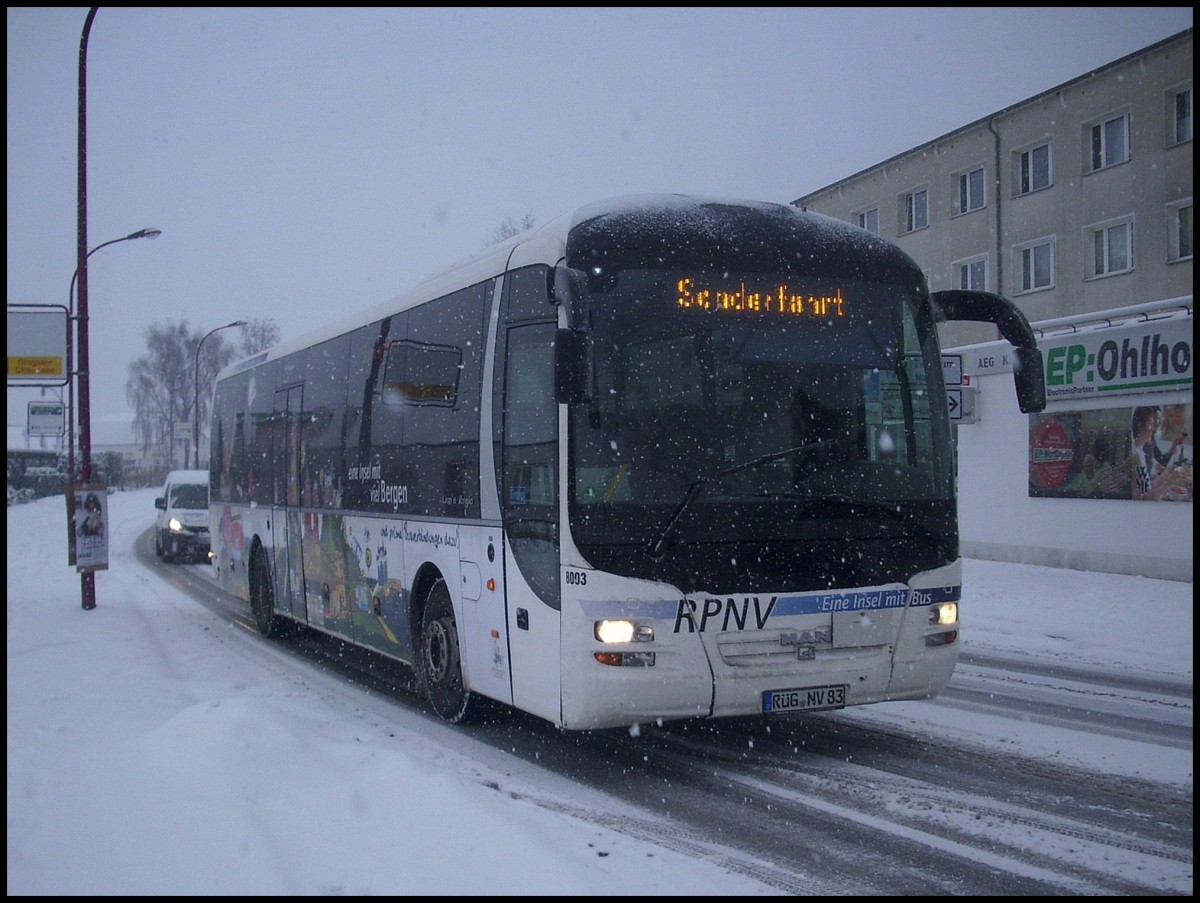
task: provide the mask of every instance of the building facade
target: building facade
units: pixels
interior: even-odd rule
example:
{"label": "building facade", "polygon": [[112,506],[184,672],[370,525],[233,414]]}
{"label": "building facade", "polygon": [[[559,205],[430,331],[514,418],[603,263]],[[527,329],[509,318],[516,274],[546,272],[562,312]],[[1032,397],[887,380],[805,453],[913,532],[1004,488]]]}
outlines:
{"label": "building facade", "polygon": [[[966,287],[994,292],[1014,300],[1031,321],[1085,314],[1192,294],[1193,238],[1193,34],[1188,30],[965,126],[791,202],[795,205],[855,223],[898,244],[923,267],[931,291]],[[944,347],[995,340],[993,328],[962,323],[942,327]]]}
{"label": "building facade", "polygon": [[1010,349],[989,326],[957,322],[940,326],[943,349],[960,359],[964,386],[953,388],[971,414],[957,428],[961,547],[965,556],[1193,581],[1192,201],[1193,41],[1190,29],[792,201],[796,205],[857,224],[898,244],[921,265],[931,291],[978,288],[1011,298],[1035,327],[1046,368],[1048,406],[1040,415],[1022,415],[1012,398]]}

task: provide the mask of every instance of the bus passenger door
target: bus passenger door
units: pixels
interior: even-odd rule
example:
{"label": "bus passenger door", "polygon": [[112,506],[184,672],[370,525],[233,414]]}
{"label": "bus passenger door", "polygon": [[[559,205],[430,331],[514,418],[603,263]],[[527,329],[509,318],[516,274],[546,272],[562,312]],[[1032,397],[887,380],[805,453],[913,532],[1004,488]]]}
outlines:
{"label": "bus passenger door", "polygon": [[300,480],[302,385],[275,391],[274,416],[277,422],[275,456],[273,471],[275,477],[272,519],[272,538],[274,585],[276,606],[302,623],[306,621],[302,548],[302,528],[300,502]]}
{"label": "bus passenger door", "polygon": [[561,719],[561,612],[558,481],[559,477],[559,421],[553,381],[553,349],[555,323],[537,323],[508,329],[503,378],[503,439],[501,451],[501,505],[505,534],[505,589],[514,705],[558,723]]}

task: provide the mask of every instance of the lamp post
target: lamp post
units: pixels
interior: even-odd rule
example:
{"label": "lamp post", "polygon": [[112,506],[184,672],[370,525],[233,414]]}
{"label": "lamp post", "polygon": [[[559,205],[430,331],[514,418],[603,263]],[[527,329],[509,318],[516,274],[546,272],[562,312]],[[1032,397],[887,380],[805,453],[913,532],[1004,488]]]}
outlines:
{"label": "lamp post", "polygon": [[194,455],[194,468],[199,470],[200,464],[199,452],[200,436],[200,410],[199,406],[200,388],[199,363],[201,349],[205,341],[214,334],[222,330],[246,325],[246,321],[240,320],[215,328],[206,334],[197,345],[195,354],[194,373],[194,429],[193,433]]}
{"label": "lamp post", "polygon": [[[83,263],[74,270],[69,289],[68,309],[70,318],[75,321],[75,284],[86,264],[86,260],[98,251],[116,243],[143,238],[154,239],[161,235],[161,230],[151,227],[142,229],[125,236],[102,243],[88,252]],[[74,456],[75,438],[75,419],[73,365],[73,350],[74,342],[68,342],[67,353],[67,368],[69,389],[67,406],[69,411],[68,428],[68,467],[69,481],[73,483],[76,477]],[[81,324],[79,328],[83,337],[81,341],[86,345],[86,326]],[[82,313],[79,319],[83,319]]]}
{"label": "lamp post", "polygon": [[[78,314],[73,316],[73,306],[68,307],[76,333],[78,372],[73,370],[72,343],[68,340],[68,381],[71,385],[71,430],[69,459],[70,483],[74,484],[74,379],[79,381],[79,428],[80,478],[85,484],[91,480],[90,363],[88,340],[88,293],[87,262],[92,253],[113,242],[107,242],[89,251],[87,237],[87,188],[86,93],[87,51],[91,28],[99,7],[89,7],[81,34],[78,59],[77,164],[77,232],[76,241],[77,267],[73,275],[70,294],[74,300],[74,285],[78,279]],[[81,608],[92,611],[96,606],[94,570],[89,567],[80,570],[81,586]],[[157,236],[160,232],[156,229],[144,229],[115,241]],[[75,563],[73,542],[71,543],[71,563]]]}
{"label": "lamp post", "polygon": [[[91,29],[98,7],[91,7],[87,14],[81,36],[78,65],[77,168],[77,264],[75,275],[79,281],[79,304],[78,319],[75,323],[79,348],[80,440],[81,474],[85,482],[91,479],[91,443],[89,398],[90,386],[88,370],[90,365],[86,328],[88,311],[87,259],[90,255],[87,246],[86,91],[87,48]],[[81,587],[81,606],[85,611],[96,608],[95,575],[89,567],[80,571]],[[72,430],[70,464],[72,471],[68,489],[74,484],[74,435]],[[73,385],[74,375],[68,367],[68,380]],[[72,424],[75,417],[72,391]],[[75,563],[73,539],[71,561]]]}

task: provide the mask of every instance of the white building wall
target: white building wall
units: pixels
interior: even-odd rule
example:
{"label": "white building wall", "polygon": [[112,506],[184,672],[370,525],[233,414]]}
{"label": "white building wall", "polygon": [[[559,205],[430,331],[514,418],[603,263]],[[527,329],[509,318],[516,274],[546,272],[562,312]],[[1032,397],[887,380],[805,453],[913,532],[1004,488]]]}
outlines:
{"label": "white building wall", "polygon": [[[976,423],[958,425],[958,478],[961,552],[968,557],[1186,581],[1193,581],[1193,503],[1095,499],[1039,498],[1029,496],[1030,415],[1022,414],[1017,406],[1011,371],[970,376],[976,391]],[[1092,402],[1050,402],[1046,411],[1149,404],[1193,403],[1193,392],[1189,390],[1114,397]],[[1006,341],[945,350],[964,354],[963,371],[971,375],[970,359],[987,353],[999,354],[1011,349]]]}

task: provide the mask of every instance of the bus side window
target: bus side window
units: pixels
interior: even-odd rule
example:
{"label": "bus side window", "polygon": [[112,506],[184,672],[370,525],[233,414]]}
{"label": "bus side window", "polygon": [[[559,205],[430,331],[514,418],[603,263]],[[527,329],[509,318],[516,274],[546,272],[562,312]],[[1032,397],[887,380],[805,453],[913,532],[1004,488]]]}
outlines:
{"label": "bus side window", "polygon": [[508,329],[502,458],[502,503],[507,537],[518,567],[540,599],[552,608],[560,607],[558,515],[558,406],[554,401],[553,358],[554,323],[542,323]]}
{"label": "bus side window", "polygon": [[[510,339],[508,358],[508,383],[504,440],[507,501],[511,505],[556,506],[557,436],[557,409],[553,397],[552,370],[549,360],[550,347],[545,344],[520,344]],[[511,333],[531,332],[539,327],[527,327]]]}

